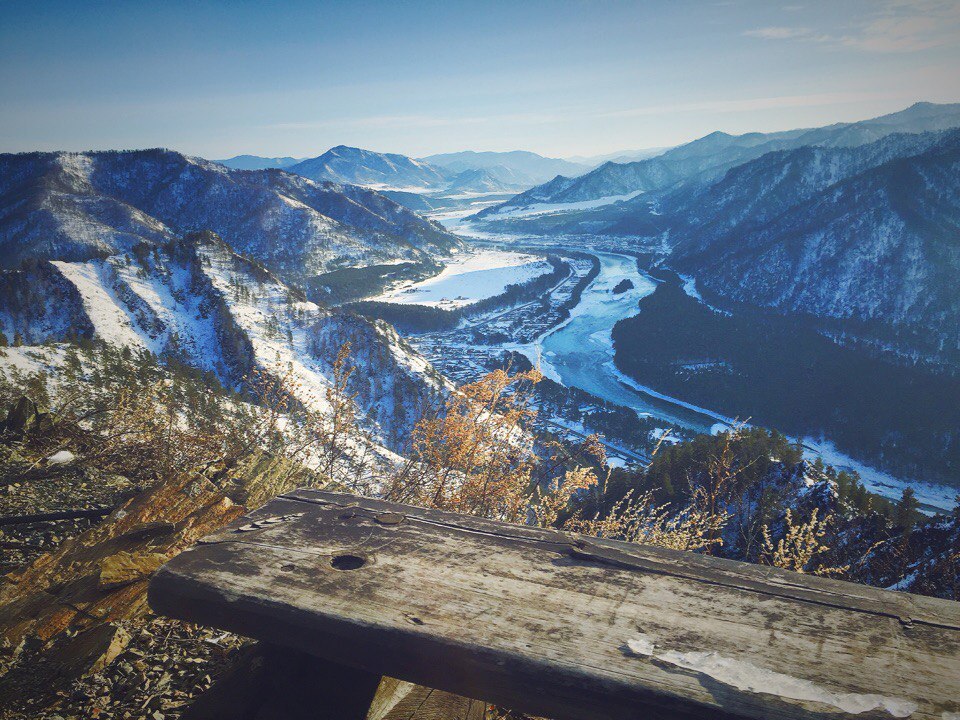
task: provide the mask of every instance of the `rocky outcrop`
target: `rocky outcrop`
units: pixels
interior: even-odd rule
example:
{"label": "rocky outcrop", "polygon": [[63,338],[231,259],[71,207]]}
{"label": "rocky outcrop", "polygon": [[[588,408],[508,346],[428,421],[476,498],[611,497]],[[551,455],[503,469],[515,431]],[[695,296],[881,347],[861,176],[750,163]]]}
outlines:
{"label": "rocky outcrop", "polygon": [[[122,651],[129,639],[120,626],[124,621],[141,616],[146,610],[146,586],[149,576],[160,563],[243,513],[244,508],[231,502],[206,479],[194,476],[168,481],[131,499],[97,526],[65,542],[53,553],[40,557],[32,565],[4,577],[0,586],[0,642],[12,667],[0,680],[0,704],[13,708],[21,703],[42,685],[57,686],[101,668]],[[37,665],[30,660],[41,655],[45,661]]]}

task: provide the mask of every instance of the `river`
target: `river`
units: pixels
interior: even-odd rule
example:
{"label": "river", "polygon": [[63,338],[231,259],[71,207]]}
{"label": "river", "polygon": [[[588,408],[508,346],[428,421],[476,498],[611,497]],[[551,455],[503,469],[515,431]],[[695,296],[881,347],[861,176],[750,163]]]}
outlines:
{"label": "river", "polygon": [[[522,352],[543,370],[546,376],[569,387],[578,387],[602,399],[631,408],[638,412],[699,433],[708,433],[727,426],[734,421],[718,413],[663,395],[620,374],[613,362],[612,327],[620,320],[637,314],[637,302],[654,291],[658,281],[638,270],[634,257],[615,253],[593,252],[601,261],[601,273],[583,293],[581,301],[572,311],[569,319],[528,345],[509,345],[505,348]],[[858,471],[868,489],[895,500],[905,486],[911,486],[927,510],[951,508],[957,490],[953,488],[898,478],[858,461],[839,451],[826,439],[815,440],[804,437],[805,457],[819,457],[838,468]],[[635,287],[619,295],[611,291],[624,278],[629,279]]]}
{"label": "river", "polygon": [[[618,321],[636,314],[639,300],[653,292],[657,282],[648,275],[639,271],[633,257],[608,253],[595,253],[601,261],[601,273],[583,293],[581,301],[571,312],[570,319],[522,350],[533,359],[539,357],[541,367],[548,376],[568,386],[581,388],[602,399],[634,409],[639,413],[663,419],[668,423],[702,433],[709,432],[717,422],[716,417],[690,408],[681,403],[662,398],[628,385],[629,380],[620,376],[613,363],[612,327]],[[630,280],[635,287],[615,295],[611,290],[624,279]]]}

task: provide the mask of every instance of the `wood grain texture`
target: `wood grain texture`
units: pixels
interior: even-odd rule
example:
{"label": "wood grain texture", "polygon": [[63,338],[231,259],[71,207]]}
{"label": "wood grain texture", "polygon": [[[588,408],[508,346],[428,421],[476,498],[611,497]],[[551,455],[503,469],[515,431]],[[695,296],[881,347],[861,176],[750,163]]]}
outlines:
{"label": "wood grain texture", "polygon": [[160,613],[253,636],[363,670],[561,720],[648,718],[915,718],[925,720],[955,720],[960,710],[960,604],[696,555],[517,526],[332,493],[300,490],[275,500],[172,560],[158,571],[150,587],[150,603]]}
{"label": "wood grain texture", "polygon": [[482,702],[388,677],[383,677],[380,683],[375,696],[368,710],[365,720],[485,720],[485,706]]}

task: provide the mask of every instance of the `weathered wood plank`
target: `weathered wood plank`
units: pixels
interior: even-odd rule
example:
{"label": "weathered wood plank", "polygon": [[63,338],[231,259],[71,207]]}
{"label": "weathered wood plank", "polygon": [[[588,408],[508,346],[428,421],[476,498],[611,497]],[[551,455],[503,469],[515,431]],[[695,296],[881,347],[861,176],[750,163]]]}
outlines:
{"label": "weathered wood plank", "polygon": [[960,710],[960,604],[728,561],[499,523],[330,493],[299,491],[278,499],[173,560],[156,574],[149,597],[157,612],[247,634],[351,666],[540,715],[562,719],[726,717],[764,718],[911,717],[926,720],[955,720]]}

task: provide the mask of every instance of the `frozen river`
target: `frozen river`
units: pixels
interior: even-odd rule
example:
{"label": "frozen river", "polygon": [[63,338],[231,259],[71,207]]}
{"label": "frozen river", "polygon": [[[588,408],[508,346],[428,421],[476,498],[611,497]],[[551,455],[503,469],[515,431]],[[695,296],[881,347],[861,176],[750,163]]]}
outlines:
{"label": "frozen river", "polygon": [[[523,350],[535,363],[537,354],[545,374],[567,386],[579,387],[602,399],[632,408],[639,413],[661,418],[670,423],[682,426],[697,432],[708,432],[717,421],[716,417],[634,387],[616,369],[613,363],[612,329],[616,322],[636,314],[638,300],[654,291],[657,282],[638,270],[634,257],[596,252],[601,262],[601,275],[584,291],[581,301],[571,312],[571,318]],[[629,279],[635,287],[616,295],[611,291],[622,279]]]}
{"label": "frozen river", "polygon": [[[656,392],[619,373],[613,362],[612,328],[619,320],[636,315],[638,300],[654,291],[657,281],[639,271],[633,257],[613,253],[593,252],[601,261],[601,273],[584,292],[581,301],[572,311],[569,319],[529,345],[508,347],[524,353],[550,378],[567,386],[581,388],[602,399],[631,408],[641,414],[664,420],[664,425],[673,424],[706,434],[728,425],[734,421],[717,413]],[[826,439],[815,440],[804,438],[805,457],[819,457],[838,468],[858,471],[868,489],[895,500],[906,486],[911,486],[927,509],[948,509],[952,507],[956,489],[898,478],[858,461],[839,451]],[[613,294],[612,289],[624,278],[631,280],[635,288],[620,294]]]}
{"label": "frozen river", "polygon": [[[714,432],[735,422],[722,414],[656,392],[619,373],[614,364],[611,333],[615,323],[638,313],[638,300],[654,291],[657,281],[638,270],[634,257],[613,252],[595,251],[579,239],[574,248],[596,255],[602,264],[600,274],[583,293],[581,301],[572,311],[568,320],[527,345],[504,344],[503,348],[522,352],[550,378],[569,387],[578,387],[604,400],[631,408],[641,414],[696,432]],[[837,468],[858,471],[867,489],[892,499],[897,500],[905,487],[912,487],[925,510],[950,510],[955,504],[956,488],[895,476],[853,458],[836,448],[829,438],[806,438],[801,438],[807,459],[818,457]],[[522,243],[523,238],[479,232],[457,220],[450,220],[445,223],[452,231],[506,248]],[[614,296],[612,289],[624,278],[631,280],[635,288]],[[693,281],[688,279],[684,288],[696,297]]]}

